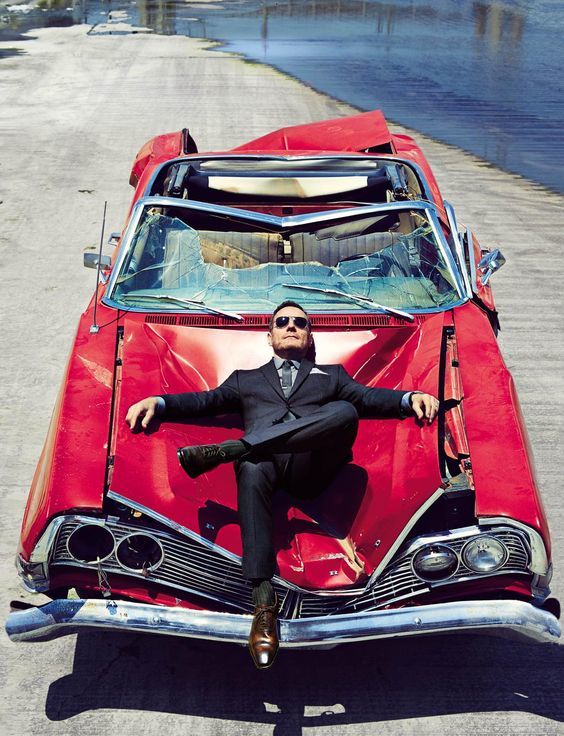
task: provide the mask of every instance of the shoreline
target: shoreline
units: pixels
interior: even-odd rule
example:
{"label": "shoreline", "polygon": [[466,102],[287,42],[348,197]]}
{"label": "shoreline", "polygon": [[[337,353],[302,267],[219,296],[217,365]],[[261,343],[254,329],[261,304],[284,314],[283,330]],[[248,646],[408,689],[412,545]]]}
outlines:
{"label": "shoreline", "polygon": [[[107,233],[121,229],[133,192],[127,182],[135,153],[151,136],[188,126],[201,151],[225,150],[279,127],[350,114],[355,108],[322,94],[268,65],[251,63],[193,38],[152,34],[88,35],[86,26],[38,29],[24,54],[3,60],[5,74],[0,76],[0,126],[3,131],[0,250],[3,281],[0,309],[3,316],[1,381],[9,403],[0,414],[2,436],[1,601],[4,611],[19,592],[13,561],[27,492],[43,443],[79,315],[95,290],[95,272],[82,267],[82,252],[99,243],[103,203],[108,200]],[[557,674],[561,646],[543,652],[531,677],[527,647],[473,636],[464,641],[451,637],[439,658],[434,641],[341,648],[336,658],[329,652],[289,654],[279,662],[269,683],[250,695],[245,676],[249,656],[243,649],[153,637],[115,636],[97,632],[28,645],[7,644],[1,668],[5,678],[5,711],[13,733],[50,736],[69,728],[82,733],[175,731],[230,735],[247,728],[250,736],[271,733],[274,722],[283,732],[295,726],[327,728],[333,722],[296,716],[320,703],[345,703],[338,725],[376,730],[383,722],[393,736],[414,728],[420,736],[459,733],[468,728],[469,713],[480,732],[551,734],[559,713]],[[564,533],[560,461],[564,408],[564,300],[559,286],[564,279],[564,253],[555,246],[564,227],[564,201],[561,195],[541,192],[526,180],[485,165],[464,152],[415,133],[444,193],[484,246],[501,247],[509,262],[492,280],[502,326],[500,341],[505,360],[514,375],[532,443],[554,542],[554,596],[564,595]],[[481,684],[484,665],[501,659],[511,663],[501,696],[488,678]],[[388,696],[388,676],[397,687],[408,668],[413,678],[406,704],[398,708]],[[294,683],[298,667],[317,680],[316,692],[303,694]],[[374,677],[377,707],[357,696],[367,677]],[[438,681],[449,697],[434,689],[432,698],[413,682]],[[529,710],[510,698],[513,692],[532,692]],[[467,691],[467,671],[472,672],[480,690]],[[277,715],[265,710],[264,702],[281,704]],[[200,678],[214,692],[202,699]],[[460,661],[470,662],[471,669],[457,675]],[[197,671],[189,659],[207,662]],[[387,661],[384,673],[373,662]],[[342,671],[351,672],[343,685]]]}
{"label": "shoreline", "polygon": [[[227,40],[210,38],[205,36],[197,37],[174,34],[178,38],[182,37],[207,44],[209,49],[229,56],[249,65],[268,68],[292,80],[315,93],[323,96],[338,105],[342,105],[359,112],[364,112],[378,108],[360,107],[346,100],[326,92],[307,81],[284,69],[275,64],[259,60],[228,48],[231,42]],[[486,166],[521,180],[525,183],[546,193],[564,198],[564,192],[491,161],[457,144],[451,143],[438,136],[423,132],[386,115],[386,111],[382,109],[390,126],[416,139],[422,139],[448,147],[473,158],[478,165]],[[91,24],[88,36],[97,28],[104,27],[103,31],[96,31],[96,35],[106,34],[112,36],[146,34],[169,39],[173,36],[156,33],[152,28],[140,26],[132,26],[129,22],[111,21]],[[0,30],[0,63],[7,57],[2,57],[2,44],[14,44],[37,40],[37,36],[25,38],[27,34],[42,32],[45,27],[29,28],[20,35],[23,39],[4,41]],[[28,0],[0,0],[0,5],[32,5]],[[77,27],[73,25],[68,27],[55,27],[62,31]],[[194,4],[208,2],[208,0],[193,0]],[[209,0],[212,3],[220,4],[222,0]]]}
{"label": "shoreline", "polygon": [[[424,139],[452,149],[473,158],[477,164],[486,166],[518,179],[531,186],[543,190],[546,194],[555,195],[564,198],[564,193],[547,185],[529,178],[519,173],[498,165],[460,146],[448,142],[438,137],[420,131],[387,116],[384,109],[382,110],[390,127],[416,139]],[[318,88],[314,85],[272,63],[262,62],[227,48],[229,42],[213,39],[201,38],[211,44],[217,44],[219,51],[229,54],[247,64],[262,66],[270,68],[302,85],[313,92],[322,95],[338,104],[347,106],[359,112],[367,112],[373,109],[382,109],[380,108],[361,108],[345,100],[330,94]]]}
{"label": "shoreline", "polygon": [[[170,36],[156,33],[143,27],[132,26],[127,23],[119,22],[106,24],[99,23],[74,25],[67,27],[32,28],[22,34],[23,38],[18,41],[0,41],[0,54],[5,46],[10,45],[10,49],[15,48],[23,53],[8,57],[0,58],[0,62],[21,61],[30,53],[26,48],[30,41],[40,44],[48,33],[66,35],[77,28],[81,34],[85,28],[85,36],[118,39],[140,36],[149,36],[170,44],[171,39],[184,39],[191,44],[196,44],[200,52],[216,54],[221,58],[228,58],[241,63],[250,68],[268,70],[331,103],[344,115],[367,111],[333,95],[326,93],[307,82],[273,64],[255,60],[238,52],[226,49],[228,42],[204,37],[191,37],[180,35]],[[385,117],[392,131],[410,136],[420,143],[421,147],[426,155],[431,146],[448,151],[463,158],[465,162],[485,170],[489,170],[495,176],[502,175],[539,194],[560,199],[564,209],[564,194],[548,186],[497,165],[460,146],[446,142],[440,138],[425,133],[390,118]],[[241,139],[233,145],[238,145],[251,137],[243,134]],[[109,29],[92,33],[99,26],[104,26]],[[442,177],[436,174],[441,189]],[[298,124],[305,121],[297,120],[289,125]],[[1,0],[5,5],[11,0]],[[20,5],[27,0],[19,0]],[[115,28],[115,33],[111,32],[110,28]],[[158,134],[160,130],[155,130],[153,134]]]}

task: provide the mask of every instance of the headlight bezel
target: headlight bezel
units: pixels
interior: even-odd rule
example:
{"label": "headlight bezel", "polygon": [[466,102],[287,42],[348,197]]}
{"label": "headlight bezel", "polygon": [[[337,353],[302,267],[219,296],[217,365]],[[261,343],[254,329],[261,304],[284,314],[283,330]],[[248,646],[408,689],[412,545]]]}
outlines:
{"label": "headlight bezel", "polygon": [[[482,575],[486,575],[494,573],[500,570],[505,564],[509,557],[509,552],[505,544],[490,533],[483,533],[467,541],[460,551],[460,558],[463,564],[470,570],[475,573]],[[500,546],[501,558],[494,566],[487,569],[480,569],[475,563],[473,564],[467,559],[470,553],[470,549],[474,546],[490,542],[495,546]],[[477,550],[478,554],[481,551]]]}
{"label": "headlight bezel", "polygon": [[[456,553],[449,545],[442,543],[426,544],[414,554],[411,561],[411,567],[414,574],[420,579],[427,583],[439,583],[447,580],[453,577],[459,569],[460,565],[460,559]],[[426,555],[440,554],[440,553],[451,556],[451,560],[454,564],[453,570],[448,570],[447,574],[437,577],[433,577],[431,567],[426,574],[418,568],[418,563],[423,565],[423,559],[419,560],[417,558],[422,558]]]}
{"label": "headlight bezel", "polygon": [[[109,559],[115,553],[116,541],[114,534],[111,530],[105,523],[101,523],[97,520],[91,520],[93,521],[84,523],[74,529],[71,533],[66,541],[66,548],[71,558],[77,563],[86,565],[90,567],[96,567],[103,562]],[[71,550],[71,545],[75,536],[84,535],[92,530],[97,530],[100,534],[109,535],[111,545],[103,556],[99,556],[90,560],[82,559]]]}
{"label": "headlight bezel", "polygon": [[[143,575],[143,569],[148,573],[154,573],[161,565],[165,558],[165,553],[161,541],[154,535],[144,531],[138,531],[129,533],[122,537],[116,545],[114,553],[115,560],[125,571]],[[150,565],[139,567],[134,567],[126,564],[120,557],[120,548],[126,543],[130,542],[132,538],[144,536],[154,542],[160,553],[158,560]]]}

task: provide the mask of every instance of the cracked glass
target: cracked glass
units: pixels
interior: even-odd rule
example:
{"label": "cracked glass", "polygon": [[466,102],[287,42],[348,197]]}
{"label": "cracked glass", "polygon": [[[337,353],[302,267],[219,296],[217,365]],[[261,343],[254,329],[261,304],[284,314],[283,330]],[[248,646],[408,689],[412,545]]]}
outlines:
{"label": "cracked glass", "polygon": [[409,311],[443,308],[460,300],[455,278],[439,247],[433,226],[421,210],[380,212],[372,216],[279,229],[266,223],[247,224],[230,217],[198,213],[198,227],[188,224],[195,212],[175,207],[173,212],[154,207],[145,209],[133,237],[110,297],[125,307],[177,310],[181,308],[267,312],[286,299],[299,300],[307,311],[378,311],[386,307]]}

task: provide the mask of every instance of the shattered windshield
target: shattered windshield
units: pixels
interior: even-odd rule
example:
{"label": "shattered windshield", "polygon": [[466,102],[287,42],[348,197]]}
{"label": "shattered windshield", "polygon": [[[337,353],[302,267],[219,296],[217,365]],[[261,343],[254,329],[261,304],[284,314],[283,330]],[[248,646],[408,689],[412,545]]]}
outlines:
{"label": "shattered windshield", "polygon": [[368,216],[277,229],[269,223],[247,222],[223,215],[187,209],[146,207],[114,283],[111,298],[126,307],[177,311],[182,308],[214,312],[231,316],[241,311],[268,312],[287,298],[297,300],[309,311],[395,311],[443,307],[460,299],[453,274],[445,260],[430,222],[422,211],[409,209],[375,213]]}

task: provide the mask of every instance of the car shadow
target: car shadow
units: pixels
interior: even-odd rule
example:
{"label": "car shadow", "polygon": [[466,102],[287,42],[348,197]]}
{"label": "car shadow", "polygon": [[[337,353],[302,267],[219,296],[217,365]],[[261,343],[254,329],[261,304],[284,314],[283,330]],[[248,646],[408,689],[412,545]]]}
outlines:
{"label": "car shadow", "polygon": [[564,719],[564,701],[561,697],[561,675],[564,663],[564,647],[471,635],[450,635],[349,644],[325,651],[294,651],[282,648],[273,667],[265,671],[256,670],[244,646],[153,635],[89,631],[77,635],[73,672],[50,685],[45,712],[51,721],[63,721],[78,714],[99,709],[133,710],[232,720],[274,725],[274,736],[298,736],[304,727],[349,725],[439,715],[505,711],[516,711],[534,714],[559,721]]}

